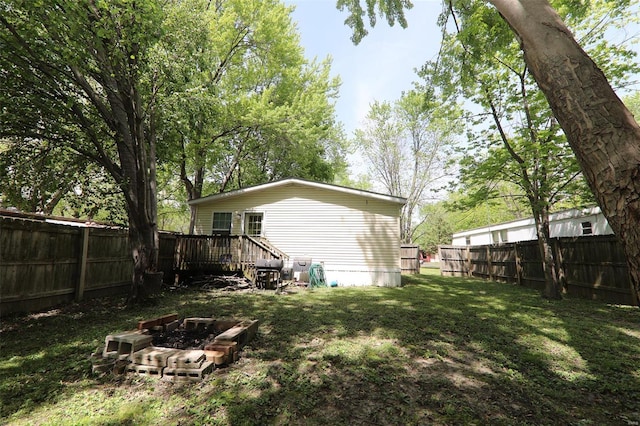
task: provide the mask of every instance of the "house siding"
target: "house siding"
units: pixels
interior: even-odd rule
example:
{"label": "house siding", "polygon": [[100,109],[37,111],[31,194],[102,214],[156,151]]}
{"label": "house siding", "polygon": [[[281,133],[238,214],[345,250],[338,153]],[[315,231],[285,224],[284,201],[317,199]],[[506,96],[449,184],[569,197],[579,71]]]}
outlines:
{"label": "house siding", "polygon": [[[513,242],[535,240],[537,236],[534,219],[528,218],[494,225],[455,233],[452,237],[452,245],[465,245],[468,237],[471,245],[480,245],[493,244],[501,242]],[[575,237],[583,235],[582,222],[591,222],[593,235],[605,235],[614,234],[606,219],[598,207],[581,210],[573,209],[550,214],[550,234],[551,238],[562,237]],[[492,233],[506,233],[507,241],[496,241]]]}
{"label": "house siding", "polygon": [[289,184],[196,205],[196,234],[211,234],[213,211],[233,211],[232,235],[242,234],[242,216],[245,211],[264,212],[262,236],[292,259],[298,257],[311,257],[313,263],[323,263],[327,282],[337,281],[339,285],[350,286],[371,285],[400,286],[400,229],[399,218],[401,205],[393,202],[326,189],[296,184]]}

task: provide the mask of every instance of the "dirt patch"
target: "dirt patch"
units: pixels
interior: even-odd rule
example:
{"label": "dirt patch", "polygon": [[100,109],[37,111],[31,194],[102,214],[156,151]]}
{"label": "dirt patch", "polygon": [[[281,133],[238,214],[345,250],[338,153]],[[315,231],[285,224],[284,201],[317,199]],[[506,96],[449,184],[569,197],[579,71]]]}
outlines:
{"label": "dirt patch", "polygon": [[153,339],[152,346],[180,349],[203,349],[207,342],[213,341],[218,333],[212,333],[207,330],[187,330],[179,329],[169,332],[152,332]]}

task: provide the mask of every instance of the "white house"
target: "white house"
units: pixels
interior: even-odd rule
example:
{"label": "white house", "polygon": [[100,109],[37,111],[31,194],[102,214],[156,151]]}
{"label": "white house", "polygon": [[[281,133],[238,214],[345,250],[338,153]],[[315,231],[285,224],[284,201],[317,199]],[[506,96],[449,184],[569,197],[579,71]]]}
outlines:
{"label": "white house", "polygon": [[[537,239],[534,218],[526,218],[489,226],[454,233],[452,237],[452,245],[481,245],[534,240]],[[560,237],[572,237],[586,235],[601,235],[614,234],[599,207],[590,207],[592,208],[566,210],[550,214],[550,234],[551,238]]]}
{"label": "white house", "polygon": [[336,282],[342,286],[362,286],[366,285],[399,286],[401,277],[400,252],[400,213],[406,199],[377,193],[299,179],[285,179],[278,181],[196,199],[188,203],[196,208],[195,233],[203,235],[226,233],[232,235],[248,235],[265,239],[273,246],[287,255],[290,259],[306,257],[323,265],[327,282]]}

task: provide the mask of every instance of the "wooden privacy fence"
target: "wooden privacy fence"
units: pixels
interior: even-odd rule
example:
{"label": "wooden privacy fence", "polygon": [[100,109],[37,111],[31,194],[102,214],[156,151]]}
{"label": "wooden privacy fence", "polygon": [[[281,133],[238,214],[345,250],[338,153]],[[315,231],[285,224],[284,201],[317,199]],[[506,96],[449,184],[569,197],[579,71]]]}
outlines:
{"label": "wooden privacy fence", "polygon": [[419,274],[420,270],[419,245],[401,245],[401,274]]}
{"label": "wooden privacy fence", "polygon": [[[585,298],[602,300],[611,303],[632,305],[636,303],[630,285],[627,266],[623,251],[614,234],[605,236],[590,236],[552,239],[552,245],[562,286],[567,294]],[[446,276],[469,276],[505,282],[515,283],[531,288],[542,290],[545,284],[544,274],[537,240],[521,242],[478,246],[439,246],[441,275]]]}
{"label": "wooden privacy fence", "polygon": [[[130,290],[133,266],[127,231],[122,229],[71,226],[45,222],[44,220],[30,220],[0,217],[0,315],[16,312],[28,312],[53,306],[68,301],[115,294],[125,294]],[[169,280],[172,275],[176,238],[174,234],[160,234],[159,268]]]}
{"label": "wooden privacy fence", "polygon": [[[31,312],[74,300],[127,293],[130,289],[133,270],[133,265],[127,230],[121,229],[78,226],[46,222],[43,217],[30,219],[0,216],[0,316],[16,312]],[[160,237],[158,270],[163,272],[165,282],[173,282],[177,273],[196,273],[225,271],[242,272],[251,279],[256,259],[281,259],[284,255],[256,239],[245,236],[186,236],[161,232]]]}

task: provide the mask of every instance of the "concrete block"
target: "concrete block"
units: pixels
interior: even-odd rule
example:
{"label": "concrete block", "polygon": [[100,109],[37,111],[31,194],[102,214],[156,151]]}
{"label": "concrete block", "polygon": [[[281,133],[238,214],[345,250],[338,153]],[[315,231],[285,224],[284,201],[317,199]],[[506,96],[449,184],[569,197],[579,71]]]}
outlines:
{"label": "concrete block", "polygon": [[92,373],[95,374],[100,374],[109,372],[113,370],[115,365],[115,359],[113,359],[109,362],[108,362],[97,364],[92,364]]}
{"label": "concrete block", "polygon": [[147,365],[129,364],[127,371],[130,372],[134,372],[140,375],[144,375],[152,377],[161,377],[164,367],[158,366]]}
{"label": "concrete block", "polygon": [[170,322],[174,321],[178,319],[178,313],[174,313],[170,314],[164,316],[148,320],[139,321],[138,326],[138,330],[148,329],[157,326],[161,326]]}
{"label": "concrete block", "polygon": [[253,340],[256,336],[259,324],[259,320],[244,320],[240,325],[244,327],[245,327],[247,334],[246,339],[246,343],[247,343]]}
{"label": "concrete block", "polygon": [[223,332],[239,324],[241,322],[237,320],[225,319],[219,319],[221,320],[216,320],[213,325],[213,330],[219,333]]}
{"label": "concrete block", "polygon": [[171,348],[149,346],[130,355],[129,360],[135,364],[149,366],[166,367],[168,364],[168,358],[177,354],[179,350]]}
{"label": "concrete block", "polygon": [[180,327],[181,323],[181,321],[180,320],[175,320],[164,325],[164,330],[162,330],[166,332],[170,332],[174,331]]}
{"label": "concrete block", "polygon": [[170,368],[168,367],[162,370],[162,379],[176,381],[176,382],[183,381],[198,382],[202,380],[204,376],[210,373],[214,370],[215,366],[212,361],[206,361],[198,368]]}
{"label": "concrete block", "polygon": [[215,367],[213,362],[209,361],[204,361],[200,367],[196,369],[192,368],[170,368],[168,367],[163,370],[162,375],[163,380],[180,381],[201,381],[205,375],[211,373]]}
{"label": "concrete block", "polygon": [[103,358],[116,358],[122,355],[130,355],[148,346],[150,346],[153,339],[151,335],[142,334],[138,331],[131,331],[113,335],[108,335],[105,339],[105,345],[103,353]]}
{"label": "concrete block", "polygon": [[240,325],[236,325],[215,337],[214,342],[219,341],[233,341],[237,342],[240,347],[246,343],[247,333],[246,328]]}
{"label": "concrete block", "polygon": [[120,375],[125,373],[130,363],[127,359],[117,359],[114,364],[114,366],[112,372],[117,375]]}
{"label": "concrete block", "polygon": [[215,320],[211,318],[185,318],[184,323],[184,329],[188,331],[193,331],[198,330],[202,331],[207,330],[215,323]]}
{"label": "concrete block", "polygon": [[[204,347],[205,353],[210,352],[223,352],[225,359],[223,363],[230,363],[234,362],[234,357],[238,350],[237,343],[232,341],[215,341],[208,344]],[[211,360],[208,356],[207,354],[207,360]],[[217,361],[216,364],[220,364]]]}
{"label": "concrete block", "polygon": [[203,350],[183,350],[171,356],[167,360],[167,367],[174,369],[199,369],[205,360],[206,358]]}
{"label": "concrete block", "polygon": [[207,361],[211,361],[212,363],[213,361],[216,366],[220,365],[223,365],[227,363],[227,357],[224,352],[225,351],[209,350],[205,350],[205,356]]}

